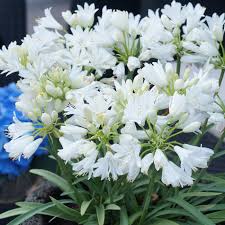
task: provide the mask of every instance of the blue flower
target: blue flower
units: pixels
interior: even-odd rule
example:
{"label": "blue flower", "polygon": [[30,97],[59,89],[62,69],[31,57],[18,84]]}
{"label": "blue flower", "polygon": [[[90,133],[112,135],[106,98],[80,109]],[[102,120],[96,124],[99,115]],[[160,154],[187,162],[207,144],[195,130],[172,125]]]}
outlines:
{"label": "blue flower", "polygon": [[[3,145],[10,140],[5,136],[5,130],[7,129],[8,125],[12,123],[13,121],[13,113],[15,112],[17,116],[18,119],[22,121],[28,121],[28,119],[23,116],[21,112],[17,111],[15,107],[15,103],[17,98],[20,94],[20,91],[19,91],[14,83],[13,83],[5,87],[1,88],[0,89],[0,174],[5,175],[14,176],[18,176],[22,173],[29,169],[30,164],[32,161],[33,157],[29,158],[30,159],[25,159],[22,157],[18,160],[11,160],[9,157],[8,153],[4,150]],[[37,156],[44,154],[46,154],[44,150],[39,149],[35,154]],[[47,145],[46,141],[44,141],[41,146],[42,147],[46,146]]]}

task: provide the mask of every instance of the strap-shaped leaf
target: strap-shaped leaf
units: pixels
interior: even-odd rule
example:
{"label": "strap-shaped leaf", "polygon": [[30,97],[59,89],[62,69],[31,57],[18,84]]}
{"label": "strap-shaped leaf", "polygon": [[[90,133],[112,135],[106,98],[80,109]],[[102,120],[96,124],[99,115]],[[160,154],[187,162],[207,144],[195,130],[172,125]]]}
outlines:
{"label": "strap-shaped leaf", "polygon": [[118,205],[114,204],[110,204],[106,206],[106,210],[120,210],[121,209]]}
{"label": "strap-shaped leaf", "polygon": [[120,225],[129,225],[129,221],[126,208],[124,207],[122,207],[120,211]]}
{"label": "strap-shaped leaf", "polygon": [[100,206],[96,207],[96,211],[98,222],[99,225],[104,225],[105,217],[105,210],[103,205],[101,204]]}
{"label": "strap-shaped leaf", "polygon": [[50,172],[46,170],[40,169],[33,169],[29,171],[36,175],[38,175],[44,178],[54,184],[58,187],[64,192],[68,193],[68,197],[69,195],[73,200],[77,201],[77,199],[74,194],[74,190],[75,191],[72,187],[66,180],[59,176],[54,173]]}
{"label": "strap-shaped leaf", "polygon": [[6,225],[19,225],[21,224],[28,219],[35,215],[41,213],[39,212],[43,212],[43,211],[48,209],[54,205],[54,203],[47,203],[40,206],[39,206],[17,217]]}
{"label": "strap-shaped leaf", "polygon": [[207,217],[208,217],[213,221],[216,223],[220,223],[225,221],[225,210],[221,211],[219,211],[208,214],[207,213]]}
{"label": "strap-shaped leaf", "polygon": [[0,219],[3,219],[16,216],[23,214],[29,211],[28,209],[22,208],[15,208],[17,209],[13,209],[5,212],[1,214],[0,215]]}
{"label": "strap-shaped leaf", "polygon": [[158,219],[157,221],[152,224],[153,225],[180,225],[180,224],[175,222],[171,220],[163,219]]}
{"label": "strap-shaped leaf", "polygon": [[92,199],[89,201],[83,201],[81,205],[80,214],[83,216],[86,212],[88,208],[92,201]]}
{"label": "strap-shaped leaf", "polygon": [[168,201],[170,201],[177,204],[178,205],[183,208],[192,215],[195,219],[195,220],[199,222],[199,224],[206,225],[215,225],[215,223],[203,214],[201,212],[199,209],[190,204],[186,201],[180,197],[175,197],[173,198],[168,198]]}

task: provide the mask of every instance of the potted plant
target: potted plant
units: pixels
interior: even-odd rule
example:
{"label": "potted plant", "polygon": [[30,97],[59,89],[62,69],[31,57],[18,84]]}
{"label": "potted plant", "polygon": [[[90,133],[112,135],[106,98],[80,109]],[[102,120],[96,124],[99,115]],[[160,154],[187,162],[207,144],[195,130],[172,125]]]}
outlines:
{"label": "potted plant", "polygon": [[[52,216],[51,222],[58,218],[73,224],[94,225],[206,225],[222,224],[225,220],[224,192],[225,182],[224,174],[209,174],[206,169],[212,160],[225,154],[221,148],[225,134],[223,127],[225,106],[220,94],[224,74],[225,52],[222,44],[224,31],[224,15],[219,16],[215,14],[211,17],[204,15],[205,8],[199,5],[194,6],[190,3],[183,6],[174,0],[171,5],[167,5],[161,10],[154,12],[150,10],[147,17],[141,19],[139,15],[135,16],[124,11],[103,8],[101,17],[94,23],[96,10],[94,4],[81,6],[74,12],[66,11],[61,14],[70,27],[70,34],[52,17],[50,9],[45,9],[45,17],[39,19],[33,35],[25,37],[21,45],[12,42],[8,48],[4,47],[0,53],[0,68],[6,72],[19,72],[21,79],[17,84],[22,93],[16,103],[17,108],[30,118],[31,122],[22,122],[17,119],[7,128],[12,140],[3,146],[12,158],[17,159],[22,155],[27,158],[31,157],[45,137],[49,140],[48,152],[57,163],[58,169],[54,172],[35,168],[29,172],[40,176],[52,183],[61,190],[59,194],[49,193],[48,201],[34,202],[30,201],[18,202],[19,208],[1,214],[0,218],[16,216],[8,225],[19,225],[36,215]],[[220,137],[215,145],[211,148],[202,145],[202,139],[213,125],[220,127]],[[214,70],[220,71],[220,76],[214,76]]]}

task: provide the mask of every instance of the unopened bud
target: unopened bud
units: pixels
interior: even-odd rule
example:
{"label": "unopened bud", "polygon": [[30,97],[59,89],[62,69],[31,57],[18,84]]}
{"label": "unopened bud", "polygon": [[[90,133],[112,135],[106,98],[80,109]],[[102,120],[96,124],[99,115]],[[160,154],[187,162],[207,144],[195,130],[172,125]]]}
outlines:
{"label": "unopened bud", "polygon": [[184,81],[181,79],[177,79],[174,84],[174,88],[175,90],[179,90],[184,88]]}
{"label": "unopened bud", "polygon": [[184,133],[189,133],[193,132],[198,131],[201,125],[201,123],[199,122],[192,122],[192,123],[184,127],[183,130]]}
{"label": "unopened bud", "polygon": [[47,84],[45,87],[46,92],[50,95],[54,97],[57,97],[58,94],[56,88],[52,85]]}
{"label": "unopened bud", "polygon": [[54,110],[51,114],[51,117],[53,121],[56,121],[58,117],[58,113]]}
{"label": "unopened bud", "polygon": [[185,81],[189,79],[191,70],[189,67],[185,69],[184,73],[183,78]]}
{"label": "unopened bud", "polygon": [[52,121],[51,116],[47,113],[43,113],[41,117],[41,120],[44,124],[49,125],[53,122]]}

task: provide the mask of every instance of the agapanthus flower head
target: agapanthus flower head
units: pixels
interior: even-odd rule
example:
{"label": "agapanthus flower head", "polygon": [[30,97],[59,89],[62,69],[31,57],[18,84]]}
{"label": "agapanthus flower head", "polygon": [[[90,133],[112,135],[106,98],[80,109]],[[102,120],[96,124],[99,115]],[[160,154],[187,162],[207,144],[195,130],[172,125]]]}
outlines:
{"label": "agapanthus flower head", "polygon": [[8,48],[3,47],[0,53],[0,68],[6,73],[18,72],[21,78],[18,84],[21,93],[16,102],[16,107],[31,120],[25,122],[14,117],[14,123],[9,126],[8,135],[13,139],[4,146],[10,157],[17,159],[21,157],[30,158],[46,137],[57,141],[59,145],[55,151],[66,165],[70,165],[76,176],[88,175],[88,179],[117,180],[122,176],[130,182],[154,172],[161,175],[161,181],[166,185],[179,186],[184,187],[193,183],[192,173],[196,173],[198,168],[206,168],[213,151],[205,147],[199,147],[184,143],[178,137],[188,134],[193,135],[201,133],[202,126],[209,126],[208,122],[216,122],[224,120],[224,103],[218,100],[219,87],[222,81],[212,74],[215,68],[225,69],[225,55],[222,43],[224,32],[224,15],[205,16],[205,8],[198,4],[194,6],[190,3],[184,5],[174,0],[161,10],[149,11],[145,18],[125,11],[103,8],[102,15],[97,18],[95,5],[86,3],[73,12],[68,11],[61,13],[69,28],[69,33],[54,19],[50,9],[45,9],[45,17],[39,19],[33,34],[24,38],[21,45],[12,42]]}

